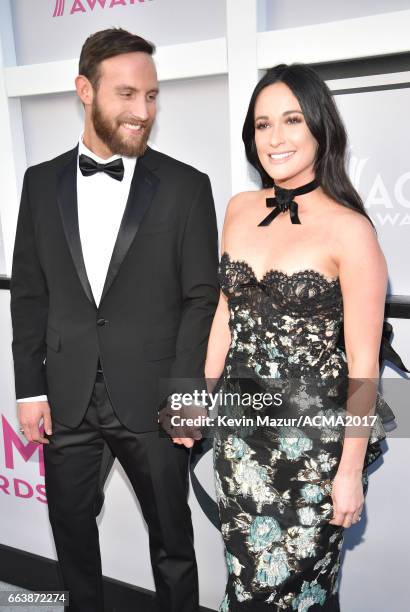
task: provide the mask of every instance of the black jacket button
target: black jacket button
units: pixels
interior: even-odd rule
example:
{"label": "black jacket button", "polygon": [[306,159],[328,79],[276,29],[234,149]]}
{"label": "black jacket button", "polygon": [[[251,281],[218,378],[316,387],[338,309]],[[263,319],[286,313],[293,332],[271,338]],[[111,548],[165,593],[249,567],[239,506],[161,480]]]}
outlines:
{"label": "black jacket button", "polygon": [[103,326],[108,322],[107,320],[103,318],[99,318],[97,321],[97,325],[99,326]]}

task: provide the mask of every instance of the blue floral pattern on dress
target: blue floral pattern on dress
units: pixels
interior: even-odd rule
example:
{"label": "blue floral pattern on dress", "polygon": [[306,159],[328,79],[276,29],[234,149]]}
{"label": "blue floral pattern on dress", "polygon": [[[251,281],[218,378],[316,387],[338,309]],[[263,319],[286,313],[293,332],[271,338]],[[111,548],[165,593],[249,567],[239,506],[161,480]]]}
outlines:
{"label": "blue floral pattern on dress", "polygon": [[[248,426],[216,435],[214,442],[215,483],[228,569],[228,584],[219,612],[251,610],[252,601],[274,612],[308,612],[312,607],[323,606],[337,597],[341,551],[344,529],[328,523],[333,514],[331,491],[343,447],[343,437],[337,429],[325,426],[315,438],[297,427],[287,425],[260,431]],[[243,366],[259,380],[284,384],[291,379],[301,380],[291,395],[289,409],[295,404],[301,414],[337,415],[338,383],[347,373],[346,356],[336,344],[342,323],[343,305],[339,280],[327,278],[312,269],[290,274],[271,269],[259,281],[246,261],[232,260],[226,251],[221,258],[219,269],[220,285],[228,299],[231,341],[222,378],[222,390],[235,391],[234,373]],[[365,493],[368,481],[367,468],[381,453],[380,442],[385,436],[384,428],[378,421],[371,431],[362,478]],[[330,383],[330,395],[311,392],[307,380],[311,376]],[[232,415],[244,414],[245,408],[239,403],[230,407]]]}

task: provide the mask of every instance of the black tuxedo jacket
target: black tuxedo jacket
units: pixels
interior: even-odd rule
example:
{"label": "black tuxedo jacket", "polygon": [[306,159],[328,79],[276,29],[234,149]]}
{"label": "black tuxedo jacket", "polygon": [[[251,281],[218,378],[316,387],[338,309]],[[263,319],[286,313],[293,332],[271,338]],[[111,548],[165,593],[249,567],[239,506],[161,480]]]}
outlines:
{"label": "black tuxedo jacket", "polygon": [[[82,254],[78,222],[76,185],[78,147],[52,160],[29,168],[25,174],[14,249],[11,285],[11,306],[16,398],[47,394],[54,419],[70,427],[78,427],[86,411],[93,390],[98,360],[100,356],[110,399],[117,415],[125,426],[134,431],[148,431],[157,429],[160,378],[203,378],[207,341],[219,294],[217,278],[218,246],[216,219],[210,182],[206,175],[187,165],[149,148],[137,162],[127,203],[113,252],[99,306],[94,301]],[[98,202],[95,202],[95,232],[99,225]]]}

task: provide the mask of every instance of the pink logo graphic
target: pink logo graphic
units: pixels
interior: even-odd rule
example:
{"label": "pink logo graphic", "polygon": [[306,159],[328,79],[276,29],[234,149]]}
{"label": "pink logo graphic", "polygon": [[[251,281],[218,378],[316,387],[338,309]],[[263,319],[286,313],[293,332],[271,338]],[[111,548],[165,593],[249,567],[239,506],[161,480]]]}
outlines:
{"label": "pink logo graphic", "polygon": [[[95,8],[97,6],[102,9],[113,8],[116,6],[123,6],[143,4],[144,3],[154,1],[152,0],[72,0],[69,12],[70,16],[76,13],[85,13],[88,11],[92,12]],[[59,17],[64,15],[65,7],[65,0],[55,0],[55,6],[53,14],[53,17]]]}
{"label": "pink logo graphic", "polygon": [[53,17],[61,16],[64,14],[65,0],[56,0],[56,3],[53,15]]}
{"label": "pink logo graphic", "polygon": [[[3,437],[4,449],[5,465],[7,469],[14,470],[14,464],[13,447],[18,452],[23,459],[27,462],[35,453],[39,452],[38,464],[39,462],[39,472],[41,476],[44,476],[44,465],[43,448],[41,444],[30,442],[24,443],[4,416],[2,414]],[[40,429],[43,434],[43,426]]]}
{"label": "pink logo graphic", "polygon": [[[0,426],[0,442],[1,454],[4,458],[4,467],[12,473],[4,474],[0,473],[0,496],[5,495],[18,498],[22,500],[35,500],[45,504],[47,503],[46,493],[44,481],[44,465],[43,446],[35,443],[25,441],[22,436],[17,433],[4,415],[1,415]],[[33,461],[37,468],[40,479],[40,483],[30,482],[21,478],[17,478],[16,469],[25,469],[15,467],[15,462],[18,457],[25,462]],[[42,426],[40,431],[44,432]]]}

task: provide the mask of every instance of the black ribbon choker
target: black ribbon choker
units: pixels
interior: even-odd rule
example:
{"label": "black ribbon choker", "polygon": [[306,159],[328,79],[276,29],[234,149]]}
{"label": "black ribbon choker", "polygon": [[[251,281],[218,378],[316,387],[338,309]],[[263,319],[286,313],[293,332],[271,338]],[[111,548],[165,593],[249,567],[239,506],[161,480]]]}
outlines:
{"label": "black ribbon choker", "polygon": [[298,204],[294,200],[294,196],[301,195],[311,192],[319,186],[319,182],[315,179],[313,181],[295,189],[286,189],[274,184],[275,196],[274,198],[266,198],[266,206],[270,208],[274,207],[274,210],[257,225],[260,226],[268,226],[281,212],[285,213],[289,209],[291,222],[293,224],[301,224],[298,214]]}

